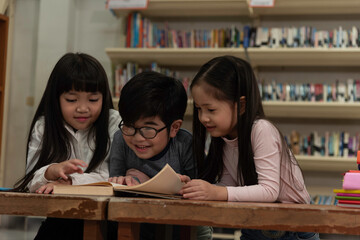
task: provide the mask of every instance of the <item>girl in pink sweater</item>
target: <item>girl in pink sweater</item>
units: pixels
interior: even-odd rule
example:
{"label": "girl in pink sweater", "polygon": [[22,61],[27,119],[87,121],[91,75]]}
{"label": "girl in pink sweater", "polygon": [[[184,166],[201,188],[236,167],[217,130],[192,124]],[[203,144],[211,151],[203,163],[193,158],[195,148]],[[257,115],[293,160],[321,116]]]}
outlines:
{"label": "girl in pink sweater", "polygon": [[[186,183],[181,191],[183,198],[205,200],[248,201],[257,202],[276,202],[310,204],[310,198],[305,185],[301,170],[294,156],[288,147],[280,131],[270,122],[265,117],[257,83],[251,65],[242,59],[230,56],[215,57],[200,68],[190,87],[194,101],[193,140],[194,154],[198,164],[199,179],[190,180],[186,175],[181,177]],[[317,233],[302,233],[275,231],[267,231],[243,229],[241,240],[260,239],[320,239]],[[211,135],[211,141],[207,156],[204,152],[207,133]]]}

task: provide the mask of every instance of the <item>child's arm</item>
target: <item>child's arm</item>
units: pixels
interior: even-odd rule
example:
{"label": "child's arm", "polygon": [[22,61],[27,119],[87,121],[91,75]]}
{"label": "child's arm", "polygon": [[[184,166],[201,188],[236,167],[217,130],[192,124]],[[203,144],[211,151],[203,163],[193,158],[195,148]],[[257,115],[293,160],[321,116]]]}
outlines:
{"label": "child's arm", "polygon": [[228,197],[227,188],[222,186],[217,186],[209,183],[203,180],[195,179],[185,184],[179,193],[185,198],[197,200],[218,200],[227,201]]}

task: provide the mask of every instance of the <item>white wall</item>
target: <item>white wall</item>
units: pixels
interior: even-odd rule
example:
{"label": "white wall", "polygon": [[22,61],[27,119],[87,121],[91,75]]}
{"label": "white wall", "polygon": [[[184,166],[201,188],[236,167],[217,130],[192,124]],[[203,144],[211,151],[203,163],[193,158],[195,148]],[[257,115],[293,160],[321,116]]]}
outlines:
{"label": "white wall", "polygon": [[[4,187],[11,187],[25,172],[26,141],[30,123],[37,105],[42,95],[52,68],[61,56],[68,51],[88,53],[98,59],[104,67],[110,79],[111,73],[111,63],[104,50],[107,47],[116,47],[120,46],[119,42],[121,29],[121,22],[112,15],[105,7],[105,1],[90,0],[15,0],[14,30],[13,41],[11,45],[13,54],[12,58],[9,83],[10,87],[9,110],[7,117],[7,134],[5,138],[5,156]],[[30,104],[34,100],[35,104]]]}

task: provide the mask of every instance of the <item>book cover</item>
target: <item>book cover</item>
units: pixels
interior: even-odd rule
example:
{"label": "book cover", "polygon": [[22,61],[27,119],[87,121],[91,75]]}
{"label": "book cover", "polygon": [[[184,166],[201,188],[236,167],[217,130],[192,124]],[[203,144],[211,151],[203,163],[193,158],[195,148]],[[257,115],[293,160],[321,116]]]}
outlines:
{"label": "book cover", "polygon": [[356,194],[360,194],[360,190],[352,190],[338,189],[333,189],[333,192],[336,193],[345,193]]}
{"label": "book cover", "polygon": [[348,190],[359,190],[360,188],[360,173],[354,172],[346,172],[343,179],[343,189]]}
{"label": "book cover", "polygon": [[[158,172],[154,177],[147,181],[143,183],[138,185],[130,186],[108,182],[100,182],[82,185],[55,185],[54,187],[53,194],[69,194],[92,195],[99,195],[110,196],[117,195],[116,192],[129,193],[137,194],[155,197],[166,198],[181,198],[181,196],[177,194],[182,187],[184,183],[180,179],[177,173],[173,170],[169,164],[166,164],[161,171]],[[121,193],[120,196],[124,196]]]}
{"label": "book cover", "polygon": [[337,206],[341,207],[354,208],[360,208],[360,205],[358,204],[353,204],[339,203],[338,201]]}
{"label": "book cover", "polygon": [[360,205],[360,201],[352,200],[338,200],[338,203],[345,204],[353,204]]}
{"label": "book cover", "polygon": [[351,200],[360,201],[360,197],[350,196],[335,196],[336,199],[341,200]]}
{"label": "book cover", "polygon": [[337,193],[336,196],[342,196],[355,197],[359,197],[360,199],[360,194],[352,193]]}

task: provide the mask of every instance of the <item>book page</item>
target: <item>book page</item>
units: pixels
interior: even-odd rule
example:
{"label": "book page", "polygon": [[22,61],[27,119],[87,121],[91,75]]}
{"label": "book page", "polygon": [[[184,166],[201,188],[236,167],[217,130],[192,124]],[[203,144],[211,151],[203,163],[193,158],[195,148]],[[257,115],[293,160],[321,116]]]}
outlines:
{"label": "book page", "polygon": [[183,184],[180,179],[180,178],[177,174],[170,166],[171,165],[166,164],[164,168],[157,174],[154,177],[147,181],[141,184],[133,186],[129,186],[121,185],[114,186],[115,191],[123,189],[126,190],[133,190],[147,192],[167,194],[177,194],[181,188],[182,188]]}

